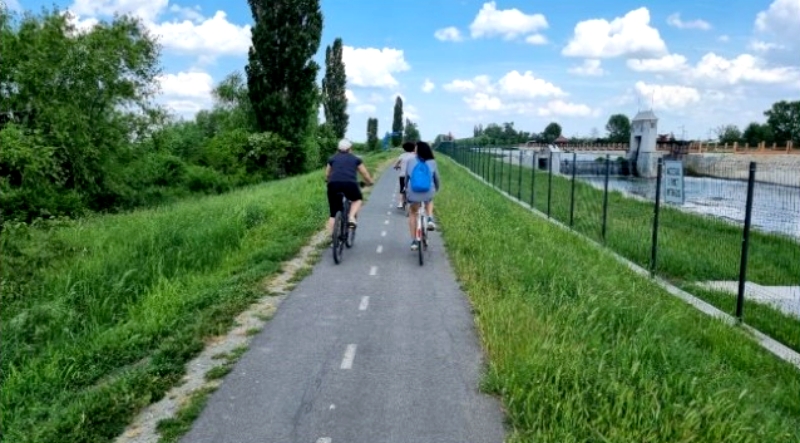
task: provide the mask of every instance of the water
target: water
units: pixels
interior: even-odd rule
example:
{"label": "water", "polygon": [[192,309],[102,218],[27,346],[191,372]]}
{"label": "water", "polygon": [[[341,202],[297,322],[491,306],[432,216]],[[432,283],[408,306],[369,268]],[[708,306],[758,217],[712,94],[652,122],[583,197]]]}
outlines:
{"label": "water", "polygon": [[[747,182],[741,181],[701,177],[685,177],[684,186],[685,202],[681,209],[690,212],[718,217],[739,224],[744,223],[747,191]],[[753,196],[753,209],[751,223],[753,228],[768,232],[779,233],[800,239],[800,188],[772,184],[756,183]],[[656,180],[628,177],[609,177],[609,189],[651,200],[655,199]],[[600,189],[604,187],[604,177],[577,177]]]}

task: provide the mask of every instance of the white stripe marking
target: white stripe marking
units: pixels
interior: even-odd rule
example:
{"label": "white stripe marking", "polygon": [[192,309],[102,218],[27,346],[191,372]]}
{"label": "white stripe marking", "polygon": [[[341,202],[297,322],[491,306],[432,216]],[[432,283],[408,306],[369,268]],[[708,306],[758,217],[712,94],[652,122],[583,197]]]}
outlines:
{"label": "white stripe marking", "polygon": [[386,231],[382,231],[381,236],[384,237],[385,237],[387,233]]}
{"label": "white stripe marking", "polygon": [[325,437],[321,438],[319,438],[316,443],[330,443],[332,442],[331,438]]}
{"label": "white stripe marking", "polygon": [[341,364],[340,369],[351,369],[356,352],[356,344],[349,344],[345,352],[343,360]]}
{"label": "white stripe marking", "polygon": [[382,245],[378,245],[376,251],[378,254],[382,253],[383,249],[383,246]]}
{"label": "white stripe marking", "polygon": [[377,266],[372,266],[370,269],[369,275],[371,276],[375,276],[377,273]]}
{"label": "white stripe marking", "polygon": [[361,302],[359,306],[359,310],[364,311],[367,309],[369,302],[369,296],[363,296],[361,300]]}
{"label": "white stripe marking", "polygon": [[387,225],[389,224],[389,220],[385,220],[384,224]]}

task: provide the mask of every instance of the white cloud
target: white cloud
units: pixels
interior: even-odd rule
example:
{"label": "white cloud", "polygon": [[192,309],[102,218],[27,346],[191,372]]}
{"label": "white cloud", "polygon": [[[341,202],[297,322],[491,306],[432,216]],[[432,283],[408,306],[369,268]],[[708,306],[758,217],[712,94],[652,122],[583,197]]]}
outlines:
{"label": "white cloud", "polygon": [[547,43],[547,41],[546,37],[540,34],[534,34],[527,37],[526,37],[525,41],[530,44],[537,45],[542,45]]}
{"label": "white cloud", "polygon": [[418,109],[414,105],[408,104],[407,105],[404,100],[404,110],[403,108],[404,119],[408,119],[415,123],[419,122],[420,116]]}
{"label": "white cloud", "polygon": [[451,27],[444,28],[437,30],[434,34],[435,38],[441,41],[452,41],[456,42],[464,40],[459,30],[455,27],[451,26]]}
{"label": "white cloud", "polygon": [[680,29],[691,29],[710,30],[711,26],[708,22],[698,19],[687,21],[683,21],[680,17],[680,13],[675,13],[670,15],[667,19],[667,23],[671,26],[676,27]]}
{"label": "white cloud", "polygon": [[158,36],[160,41],[166,49],[171,49],[182,53],[202,55],[212,58],[221,55],[243,55],[247,53],[251,43],[250,25],[239,26],[229,22],[224,11],[217,11],[214,16],[197,23],[187,20],[180,22],[166,22],[150,25],[151,30]]}
{"label": "white cloud", "polygon": [[77,14],[94,17],[101,16],[112,16],[116,13],[123,14],[130,14],[135,15],[141,18],[146,22],[153,22],[168,6],[169,0],[74,0],[76,1],[68,8]]}
{"label": "white cloud", "polygon": [[496,82],[492,82],[491,78],[485,75],[477,76],[470,80],[457,79],[442,86],[446,90],[452,92],[465,93],[463,100],[471,111],[489,111],[496,112],[500,111],[543,116],[584,116],[593,115],[594,111],[588,106],[583,104],[568,103],[560,98],[569,95],[557,86],[540,78],[535,77],[531,71],[521,73],[515,70],[508,73]]}
{"label": "white cloud", "polygon": [[568,56],[590,58],[608,58],[622,56],[649,58],[662,56],[667,53],[666,45],[660,36],[659,31],[650,25],[650,15],[648,10],[643,7],[629,12],[623,17],[618,17],[610,22],[604,19],[593,19],[580,22],[575,26],[573,38],[562,51],[563,55]]}
{"label": "white cloud", "polygon": [[585,59],[582,65],[578,66],[574,66],[568,69],[568,72],[576,75],[585,76],[602,76],[605,72],[601,66],[601,60],[597,59]]}
{"label": "white cloud", "polygon": [[165,74],[157,77],[161,90],[160,100],[169,108],[174,112],[185,117],[190,117],[200,110],[209,108],[212,102],[213,79],[208,73],[196,71],[190,72],[179,72],[176,74]]}
{"label": "white cloud", "polygon": [[157,80],[160,84],[163,95],[170,97],[210,99],[213,86],[213,79],[208,73],[202,72],[180,72],[176,74],[167,74],[159,76]]}
{"label": "white cloud", "polygon": [[763,61],[749,54],[742,54],[733,59],[727,59],[712,53],[707,53],[688,74],[694,80],[707,82],[718,85],[735,85],[741,83],[774,84],[784,84],[800,86],[800,69],[787,67],[765,67]]}
{"label": "white cloud", "polygon": [[18,0],[4,0],[4,2],[9,11],[22,12],[23,10]]}
{"label": "white cloud", "polygon": [[435,86],[435,84],[428,79],[426,79],[422,87],[422,91],[428,93],[434,90]]}
{"label": "white cloud", "polygon": [[752,40],[748,45],[748,49],[757,52],[769,52],[770,50],[783,48],[783,46],[776,43],[762,41],[760,40]]}
{"label": "white cloud", "polygon": [[687,61],[686,57],[678,54],[669,54],[659,58],[647,59],[629,59],[627,62],[627,66],[634,71],[643,72],[675,72],[687,67],[686,63]]}
{"label": "white cloud", "polygon": [[722,35],[718,37],[718,41],[723,42],[728,42],[730,39],[731,38],[727,35]]}
{"label": "white cloud", "polygon": [[379,49],[373,48],[356,48],[349,46],[343,46],[343,58],[348,82],[353,85],[365,87],[380,87],[385,88],[396,87],[399,83],[392,75],[399,72],[408,71],[410,67],[404,58],[403,50],[388,48]]}
{"label": "white cloud", "polygon": [[679,108],[683,108],[700,101],[700,94],[697,89],[690,87],[679,85],[660,85],[648,84],[641,81],[635,83],[636,92],[646,103],[652,103],[653,109],[666,109],[670,110]]}
{"label": "white cloud", "polygon": [[353,91],[349,89],[345,89],[345,94],[348,104],[355,104],[359,103],[359,101],[356,97]]}
{"label": "white cloud", "polygon": [[537,110],[537,115],[545,117],[552,116],[583,117],[592,115],[596,113],[588,106],[583,104],[577,104],[565,102],[561,100],[553,100]]}
{"label": "white cloud", "polygon": [[203,21],[204,17],[200,12],[200,7],[196,6],[193,8],[183,7],[178,5],[172,4],[169,9],[170,11],[179,15],[183,18],[195,22],[199,22]]}
{"label": "white cloud", "polygon": [[775,0],[766,11],[762,11],[757,14],[755,24],[756,29],[761,32],[770,32],[784,37],[789,40],[794,37],[795,41],[800,40],[800,0]]}
{"label": "white cloud", "polygon": [[356,105],[354,109],[354,113],[367,114],[374,114],[376,111],[376,106],[372,104],[358,104],[360,105]]}
{"label": "white cloud", "polygon": [[496,2],[492,1],[484,4],[471,24],[470,29],[471,36],[474,38],[501,36],[506,39],[513,39],[520,36],[537,32],[548,27],[547,19],[541,14],[526,14],[515,8],[504,10],[498,10],[496,6]]}

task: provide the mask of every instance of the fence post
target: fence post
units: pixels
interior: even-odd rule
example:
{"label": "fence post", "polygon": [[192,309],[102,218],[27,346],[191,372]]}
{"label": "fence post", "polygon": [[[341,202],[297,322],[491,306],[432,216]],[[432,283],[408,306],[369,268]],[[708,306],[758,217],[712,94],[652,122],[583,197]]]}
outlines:
{"label": "fence post", "polygon": [[575,186],[577,163],[576,164],[577,153],[573,151],[572,172],[571,194],[570,205],[570,216],[569,225],[571,229],[573,227],[574,219],[575,194]]}
{"label": "fence post", "polygon": [[509,158],[508,177],[508,181],[507,192],[511,197],[511,184],[513,173],[513,168],[512,170],[513,164],[513,153],[510,148],[509,151]]}
{"label": "fence post", "polygon": [[602,239],[605,243],[606,237],[607,224],[608,196],[608,189],[610,169],[610,156],[608,153],[606,156],[606,162],[604,186],[603,216],[602,223]]}
{"label": "fence post", "polygon": [[493,161],[492,174],[492,186],[496,188],[497,172],[498,164],[496,156],[496,148],[493,148],[493,152],[492,157]]}
{"label": "fence post", "polygon": [[651,278],[655,276],[656,266],[657,261],[658,241],[659,218],[660,208],[661,185],[662,177],[663,159],[658,157],[657,170],[657,176],[653,223],[651,251],[650,272]]}
{"label": "fence post", "polygon": [[550,157],[548,161],[548,187],[547,210],[547,215],[550,219],[551,209],[552,184],[553,159],[553,152],[550,152]]}
{"label": "fence post", "polygon": [[517,200],[521,202],[521,194],[522,176],[522,172],[523,166],[522,168],[523,158],[523,153],[522,149],[519,149],[518,175],[518,179]]}
{"label": "fence post", "polygon": [[537,154],[538,153],[534,152],[532,157],[531,180],[531,188],[530,205],[532,209],[535,209],[535,186],[537,159]]}
{"label": "fence post", "polygon": [[756,162],[750,162],[747,193],[746,209],[743,232],[742,243],[740,269],[736,309],[736,318],[741,321],[743,313],[743,308],[745,292],[746,274],[748,258],[749,240],[751,222],[753,199],[753,195],[755,183],[756,167]]}

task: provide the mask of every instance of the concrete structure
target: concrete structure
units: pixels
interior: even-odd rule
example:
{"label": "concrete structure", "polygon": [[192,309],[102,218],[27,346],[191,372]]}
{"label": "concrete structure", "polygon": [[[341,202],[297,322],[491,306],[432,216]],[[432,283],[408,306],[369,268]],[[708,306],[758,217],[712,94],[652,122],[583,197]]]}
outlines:
{"label": "concrete structure", "polygon": [[655,178],[657,175],[657,160],[661,155],[656,149],[658,135],[657,130],[657,123],[658,119],[651,110],[638,112],[631,123],[631,134],[628,153],[628,158],[635,167],[633,175],[646,178]]}
{"label": "concrete structure", "polygon": [[561,155],[563,151],[557,146],[553,144],[550,144],[540,149],[540,153],[538,159],[538,169],[549,169],[549,162],[552,158],[554,172],[557,173],[559,172],[558,166],[561,162]]}

